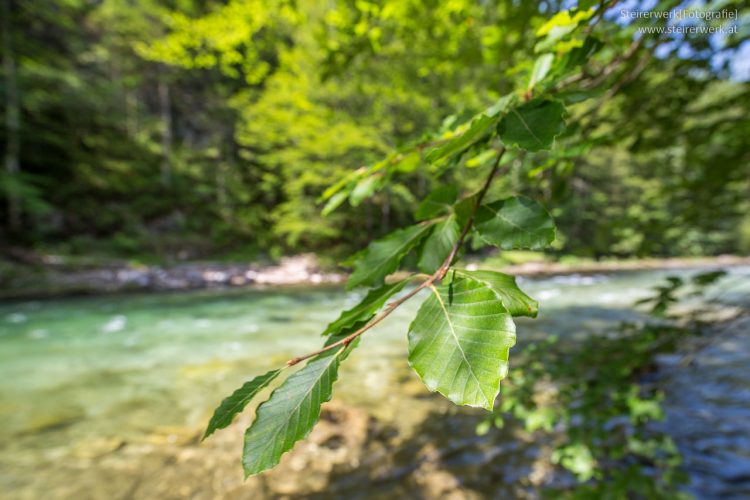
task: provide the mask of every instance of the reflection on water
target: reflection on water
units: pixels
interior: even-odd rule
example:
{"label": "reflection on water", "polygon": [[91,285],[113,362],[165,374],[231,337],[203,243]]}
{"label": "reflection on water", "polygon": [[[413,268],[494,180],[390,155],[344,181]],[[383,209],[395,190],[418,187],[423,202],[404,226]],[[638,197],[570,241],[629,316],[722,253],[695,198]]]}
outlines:
{"label": "reflection on water", "polygon": [[[182,440],[181,434],[202,427],[219,399],[251,376],[319,346],[322,327],[360,299],[360,294],[319,288],[312,290],[237,291],[98,297],[0,305],[0,488],[12,496],[32,498],[48,490],[41,469],[49,472],[72,450],[81,450],[82,443],[116,451],[128,442],[154,442],[154,435],[164,436],[165,445]],[[739,335],[731,345],[712,346],[708,356],[698,361],[699,370],[666,369],[665,382],[669,384],[668,408],[696,413],[697,418],[669,420],[679,442],[684,441],[688,467],[708,486],[695,492],[732,493],[725,484],[748,484],[750,442],[732,436],[749,436],[750,339]],[[360,349],[345,363],[333,398],[366,411],[404,436],[446,434],[441,425],[456,425],[455,440],[441,439],[442,453],[461,438],[483,443],[471,434],[476,416],[474,410],[455,412],[426,430],[427,415],[447,411],[440,399],[428,395],[405,364],[406,330],[419,304],[412,300],[366,336]],[[518,350],[527,342],[551,334],[578,339],[624,320],[637,320],[640,315],[629,306],[668,274],[691,274],[672,271],[606,275],[568,276],[521,280],[521,287],[541,302],[539,319],[518,321]],[[493,481],[508,482],[495,445],[489,450],[454,453],[454,471],[467,481],[478,470],[493,472],[482,477],[485,484],[479,491],[492,491]],[[734,281],[733,291],[721,297],[726,301],[745,301],[750,294],[750,268],[734,268],[729,279]],[[128,461],[116,475],[102,476],[128,485]],[[85,463],[88,470],[95,470],[101,463],[94,458]],[[71,496],[73,489],[50,492],[55,497]],[[715,480],[710,472],[718,467],[726,477]],[[76,475],[67,469],[68,483],[76,483]],[[171,473],[179,476],[181,468],[171,465]],[[393,452],[409,454],[408,445]],[[141,489],[136,496],[155,494]]]}

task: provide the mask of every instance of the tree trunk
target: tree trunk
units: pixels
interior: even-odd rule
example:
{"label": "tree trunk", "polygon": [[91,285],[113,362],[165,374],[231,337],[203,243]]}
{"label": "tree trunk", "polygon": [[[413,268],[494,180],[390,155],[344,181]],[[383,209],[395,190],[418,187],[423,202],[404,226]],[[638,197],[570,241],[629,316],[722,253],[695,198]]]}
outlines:
{"label": "tree trunk", "polygon": [[383,200],[381,206],[381,224],[383,233],[388,233],[390,228],[390,213],[391,209],[390,200],[390,192],[387,188],[383,192]]}
{"label": "tree trunk", "polygon": [[170,91],[169,86],[165,81],[160,80],[158,87],[160,113],[162,125],[162,148],[161,181],[163,185],[168,186],[171,184],[172,169],[172,116],[170,100]]}
{"label": "tree trunk", "polygon": [[128,133],[131,138],[135,138],[137,136],[139,124],[138,123],[138,98],[135,90],[131,88],[125,89],[126,117],[126,124]]}
{"label": "tree trunk", "polygon": [[21,225],[21,201],[18,193],[14,191],[14,181],[20,170],[20,103],[17,78],[15,55],[13,48],[11,32],[11,0],[2,0],[3,60],[3,66],[6,90],[5,94],[6,100],[5,122],[6,132],[6,139],[4,163],[9,187],[7,194],[8,212],[8,226],[13,231],[19,230]]}
{"label": "tree trunk", "polygon": [[228,203],[227,188],[227,177],[224,163],[221,158],[216,163],[215,167],[216,181],[216,202],[223,219],[227,220],[229,217]]}

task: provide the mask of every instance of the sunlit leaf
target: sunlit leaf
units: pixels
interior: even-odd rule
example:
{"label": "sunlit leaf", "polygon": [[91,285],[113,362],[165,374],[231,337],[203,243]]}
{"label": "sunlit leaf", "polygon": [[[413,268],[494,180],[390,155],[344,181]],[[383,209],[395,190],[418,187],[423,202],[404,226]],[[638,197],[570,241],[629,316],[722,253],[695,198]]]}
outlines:
{"label": "sunlit leaf", "polygon": [[371,196],[380,186],[380,176],[369,176],[361,180],[360,180],[350,194],[349,199],[352,206],[357,207],[365,199]]}
{"label": "sunlit leaf", "polygon": [[518,96],[512,93],[503,96],[485,110],[484,114],[488,116],[495,117],[501,117],[506,113],[516,104],[518,100]]}
{"label": "sunlit leaf", "polygon": [[464,164],[467,168],[474,168],[479,167],[487,163],[491,159],[496,157],[498,153],[495,150],[489,149],[483,151],[475,156],[466,161]]}
{"label": "sunlit leaf", "polygon": [[459,135],[449,140],[445,143],[431,150],[425,157],[426,161],[430,163],[434,163],[444,158],[464,151],[470,146],[482,138],[493,129],[497,121],[497,117],[482,114],[472,120],[467,130]]}
{"label": "sunlit leaf", "polygon": [[567,10],[558,12],[537,30],[536,35],[543,38],[537,44],[535,48],[538,51],[548,50],[576,29],[579,24],[589,19],[595,11],[593,8],[582,10]]}
{"label": "sunlit leaf", "polygon": [[355,173],[353,172],[341,179],[326,189],[320,197],[319,201],[324,201],[328,199],[334,195],[339,192],[352,182],[352,178]]}
{"label": "sunlit leaf", "polygon": [[457,276],[469,278],[482,283],[492,290],[498,299],[500,299],[505,307],[512,316],[521,316],[536,317],[538,310],[538,302],[530,297],[520,289],[516,283],[516,277],[495,271],[480,270],[472,271],[457,269],[451,272],[455,272]]}
{"label": "sunlit leaf", "polygon": [[340,191],[328,199],[328,201],[324,207],[321,212],[324,216],[328,215],[338,208],[349,197],[349,193],[344,191]]}
{"label": "sunlit leaf", "polygon": [[474,117],[470,123],[464,124],[459,128],[460,132],[441,145],[427,152],[426,161],[434,163],[444,158],[458,154],[463,152],[473,145],[489,135],[493,130],[495,126],[505,113],[516,103],[517,97],[513,94],[508,94],[499,99],[482,113]]}
{"label": "sunlit leaf", "polygon": [[552,67],[552,63],[554,59],[554,54],[548,53],[537,58],[531,73],[527,89],[532,89],[546,77]]}
{"label": "sunlit leaf", "polygon": [[394,164],[392,167],[395,170],[402,173],[410,173],[414,171],[419,165],[421,161],[421,155],[417,152],[413,152],[405,155],[396,162]]}
{"label": "sunlit leaf", "polygon": [[429,287],[432,293],[423,303],[409,329],[409,362],[429,389],[441,393],[456,404],[482,407],[491,410],[499,390],[500,381],[507,374],[509,349],[515,344],[515,326],[510,315],[493,291],[479,281],[457,277],[453,282],[442,284],[439,288]]}

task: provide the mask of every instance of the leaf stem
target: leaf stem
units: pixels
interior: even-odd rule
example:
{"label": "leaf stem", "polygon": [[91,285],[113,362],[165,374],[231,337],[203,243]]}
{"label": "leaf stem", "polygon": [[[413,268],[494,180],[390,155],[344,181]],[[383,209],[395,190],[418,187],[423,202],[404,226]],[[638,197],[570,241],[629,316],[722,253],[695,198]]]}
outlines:
{"label": "leaf stem", "polygon": [[452,248],[450,253],[438,270],[427,278],[416,287],[400,298],[388,304],[384,310],[373,318],[361,328],[340,340],[322,348],[304,355],[290,359],[286,363],[287,367],[293,366],[303,361],[340,346],[347,346],[358,337],[378,324],[391,314],[395,309],[427,287],[431,286],[434,282],[442,280],[450,267],[473,224],[475,215],[499,168],[500,162],[506,150],[505,148],[501,147],[491,170],[484,184],[477,197],[471,213],[458,239]]}

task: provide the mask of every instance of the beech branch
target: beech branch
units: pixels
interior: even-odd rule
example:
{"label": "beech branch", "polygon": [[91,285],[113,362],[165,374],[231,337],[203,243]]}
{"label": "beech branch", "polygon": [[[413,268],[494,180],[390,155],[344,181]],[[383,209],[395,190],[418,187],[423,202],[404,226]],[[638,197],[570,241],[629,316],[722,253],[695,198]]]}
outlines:
{"label": "beech branch", "polygon": [[473,225],[476,213],[494,178],[499,168],[501,160],[506,150],[501,147],[491,170],[475,201],[470,217],[466,222],[458,239],[452,248],[449,254],[437,271],[428,277],[416,287],[400,298],[388,304],[385,309],[373,318],[361,328],[340,340],[308,354],[290,359],[286,363],[287,367],[293,366],[303,361],[340,346],[347,346],[357,338],[381,322],[400,306],[424,289],[443,279],[446,274]]}

